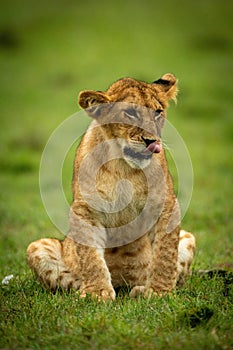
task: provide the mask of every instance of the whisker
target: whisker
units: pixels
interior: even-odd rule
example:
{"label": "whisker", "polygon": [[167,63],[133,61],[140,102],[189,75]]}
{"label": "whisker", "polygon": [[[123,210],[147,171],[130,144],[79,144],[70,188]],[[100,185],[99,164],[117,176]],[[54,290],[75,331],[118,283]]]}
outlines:
{"label": "whisker", "polygon": [[162,145],[164,149],[171,150],[171,148],[168,144],[163,141],[162,140]]}

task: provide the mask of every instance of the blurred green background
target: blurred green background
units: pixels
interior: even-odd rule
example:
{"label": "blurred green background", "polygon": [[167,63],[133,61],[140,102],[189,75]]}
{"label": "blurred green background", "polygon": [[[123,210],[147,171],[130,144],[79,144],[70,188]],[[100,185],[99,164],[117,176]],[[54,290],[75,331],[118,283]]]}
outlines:
{"label": "blurred green background", "polygon": [[[233,164],[232,149],[233,128],[232,117],[233,29],[232,25],[233,3],[227,0],[166,1],[138,0],[99,1],[45,0],[37,1],[21,0],[8,1],[2,0],[0,15],[0,116],[1,120],[0,135],[1,142],[0,159],[0,193],[1,275],[6,275],[14,270],[18,273],[26,273],[25,250],[28,243],[37,238],[59,234],[48,218],[41,202],[38,180],[40,158],[47,140],[54,129],[64,120],[78,110],[77,95],[80,90],[89,89],[104,90],[114,81],[122,77],[129,76],[151,82],[167,72],[173,72],[179,80],[180,93],[177,106],[172,104],[168,113],[169,119],[182,135],[191,155],[195,176],[192,202],[184,220],[184,227],[196,234],[198,245],[196,265],[206,267],[232,260],[232,168]],[[64,186],[70,196],[73,152],[67,161],[64,171]]]}

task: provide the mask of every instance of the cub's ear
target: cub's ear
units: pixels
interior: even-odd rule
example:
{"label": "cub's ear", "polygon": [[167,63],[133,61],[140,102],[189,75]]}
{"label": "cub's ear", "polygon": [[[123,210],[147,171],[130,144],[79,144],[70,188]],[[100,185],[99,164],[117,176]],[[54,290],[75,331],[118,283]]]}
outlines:
{"label": "cub's ear", "polygon": [[110,100],[107,95],[101,92],[99,92],[91,90],[88,90],[80,92],[78,99],[78,102],[80,106],[84,109],[91,107],[92,107],[105,103],[109,103],[110,101]]}
{"label": "cub's ear", "polygon": [[159,79],[153,82],[154,86],[155,86],[166,96],[167,100],[171,99],[176,100],[177,92],[178,94],[177,80],[173,74],[169,73],[168,73],[164,75]]}

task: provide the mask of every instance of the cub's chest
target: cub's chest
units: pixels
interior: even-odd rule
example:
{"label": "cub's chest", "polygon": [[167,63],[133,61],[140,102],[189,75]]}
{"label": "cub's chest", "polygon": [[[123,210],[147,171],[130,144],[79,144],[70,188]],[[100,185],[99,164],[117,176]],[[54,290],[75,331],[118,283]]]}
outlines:
{"label": "cub's chest", "polygon": [[158,168],[157,163],[152,163],[148,169],[133,169],[123,161],[116,162],[112,161],[99,170],[96,181],[96,189],[101,199],[101,209],[106,222],[110,220],[114,222],[114,225],[125,224],[134,219],[147,207],[150,211],[160,211],[161,206],[163,205],[165,193],[165,186],[163,174]]}
{"label": "cub's chest", "polygon": [[113,209],[114,212],[118,212],[124,208],[128,206],[132,208],[132,206],[139,209],[144,206],[146,199],[148,195],[148,188],[147,179],[145,175],[142,170],[138,169],[132,169],[124,162],[117,162],[111,161],[110,164],[101,168],[97,175],[96,182],[96,188],[98,192],[103,199],[109,203],[112,203]]}

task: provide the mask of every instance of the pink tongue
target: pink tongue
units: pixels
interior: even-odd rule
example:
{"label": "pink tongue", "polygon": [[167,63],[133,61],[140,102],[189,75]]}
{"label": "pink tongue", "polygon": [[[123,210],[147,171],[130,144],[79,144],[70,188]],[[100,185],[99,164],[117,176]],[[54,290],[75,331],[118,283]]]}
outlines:
{"label": "pink tongue", "polygon": [[156,141],[152,143],[147,147],[147,151],[148,150],[152,153],[160,153],[161,151],[161,147],[160,143],[159,145]]}

